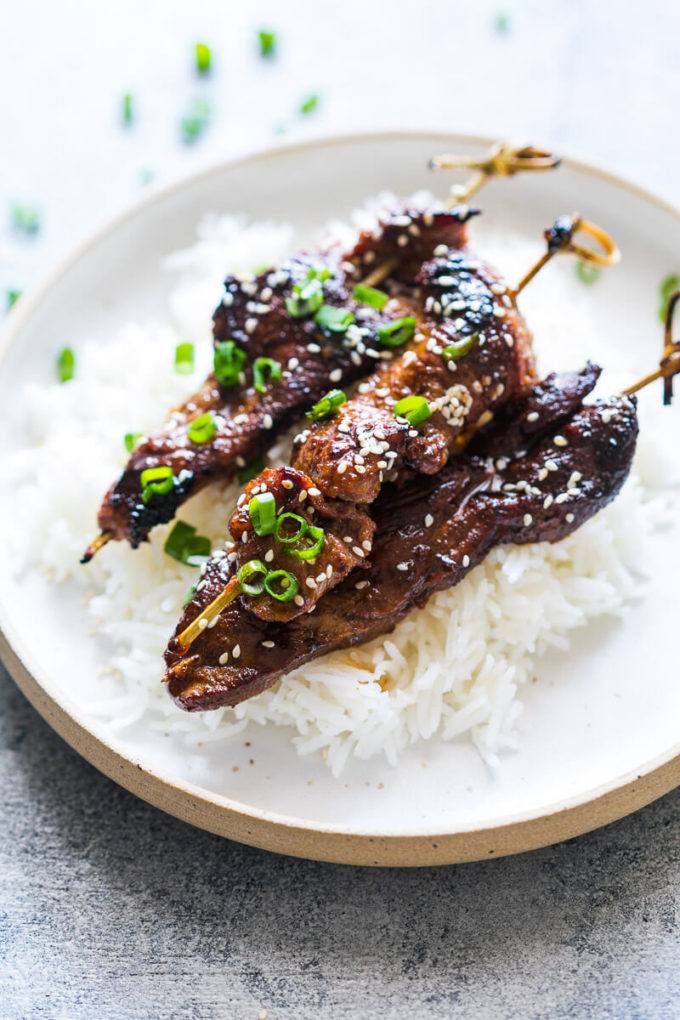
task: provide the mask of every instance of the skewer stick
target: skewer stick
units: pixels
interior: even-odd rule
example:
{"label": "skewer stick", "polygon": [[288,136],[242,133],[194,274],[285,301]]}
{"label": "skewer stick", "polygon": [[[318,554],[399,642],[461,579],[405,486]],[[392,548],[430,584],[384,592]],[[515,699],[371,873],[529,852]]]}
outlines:
{"label": "skewer stick", "polygon": [[[491,146],[486,156],[481,159],[462,155],[443,155],[430,159],[429,168],[433,170],[474,170],[473,174],[462,184],[452,186],[446,203],[447,209],[465,201],[475,194],[493,176],[510,177],[521,171],[537,171],[554,169],[560,165],[561,159],[550,152],[538,149],[530,145],[516,146],[498,142]],[[366,277],[361,283],[366,286],[374,286],[384,281],[398,264],[399,260],[395,257],[385,261]]]}
{"label": "skewer stick", "polygon": [[460,185],[453,185],[450,192],[449,206],[465,201],[474,194],[493,176],[512,176],[521,171],[543,171],[553,169],[560,165],[561,159],[550,152],[538,149],[530,145],[515,146],[500,142],[492,145],[486,157],[481,159],[466,156],[444,155],[433,158],[429,165],[431,170],[462,170],[469,169],[475,171],[466,182]]}
{"label": "skewer stick", "polygon": [[670,297],[666,312],[664,334],[664,347],[659,368],[623,391],[623,395],[632,395],[658,379],[665,379],[663,401],[664,405],[671,405],[673,394],[673,377],[680,372],[680,341],[673,342],[672,329],[675,310],[680,300],[680,291],[677,291]]}
{"label": "skewer stick", "polygon": [[187,649],[193,642],[223,610],[230,603],[241,593],[241,585],[238,576],[234,576],[224,589],[212,602],[208,604],[184,631],[178,635],[177,639],[183,649]]}
{"label": "skewer stick", "polygon": [[[512,292],[514,299],[557,253],[567,253],[575,255],[582,261],[602,267],[613,265],[620,261],[620,251],[609,235],[600,227],[585,220],[579,214],[575,213],[570,215],[559,217],[551,228],[543,232],[547,243],[547,250],[540,258],[525,274]],[[600,246],[600,250],[579,243],[574,239],[578,234],[583,234],[591,238]]]}
{"label": "skewer stick", "polygon": [[83,564],[89,562],[97,552],[111,540],[112,536],[112,532],[108,531],[103,531],[89,545],[80,561]]}

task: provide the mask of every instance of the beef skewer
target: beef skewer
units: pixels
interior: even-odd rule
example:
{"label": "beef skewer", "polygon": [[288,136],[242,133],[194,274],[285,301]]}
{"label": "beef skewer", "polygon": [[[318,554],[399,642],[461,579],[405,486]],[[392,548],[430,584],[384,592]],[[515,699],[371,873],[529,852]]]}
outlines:
{"label": "beef skewer", "polygon": [[[347,382],[362,376],[385,352],[375,338],[382,317],[351,298],[359,269],[376,264],[362,285],[370,288],[396,272],[402,284],[409,284],[409,269],[430,255],[439,242],[461,247],[466,237],[461,225],[472,212],[412,215],[413,210],[398,209],[380,229],[382,236],[362,235],[355,253],[344,258],[337,250],[293,258],[287,267],[249,279],[228,278],[224,297],[214,316],[215,370],[199,391],[174,412],[164,430],[148,437],[135,449],[121,478],[108,490],[97,518],[101,531],[85,552],[84,563],[111,539],[128,540],[133,547],[146,540],[152,527],[172,519],[179,504],[215,478],[229,478],[268,449],[279,428],[286,428],[306,404],[320,399],[330,382]],[[483,180],[494,174],[509,176],[522,170],[545,169],[559,165],[559,159],[528,146],[518,149],[497,145],[484,165]],[[295,287],[311,293],[305,300],[310,309],[322,294],[327,315],[324,326],[301,314],[295,322],[286,315]],[[341,306],[352,312],[357,328],[338,337],[338,318],[334,310]],[[476,175],[460,193],[470,194],[482,185]],[[400,302],[391,301],[386,313],[388,319],[398,317]],[[478,166],[475,162],[461,158],[461,166]]]}
{"label": "beef skewer", "polygon": [[[333,417],[300,435],[291,470],[282,473],[269,470],[247,485],[229,527],[236,545],[227,553],[238,570],[255,561],[287,588],[273,592],[257,583],[243,588],[236,574],[227,587],[179,637],[186,648],[232,599],[241,594],[248,609],[265,620],[287,621],[308,611],[355,568],[364,566],[371,551],[375,527],[365,507],[377,498],[383,483],[402,481],[413,473],[434,474],[501,405],[526,393],[534,373],[528,333],[506,288],[496,282],[489,286],[477,270],[459,271],[460,287],[475,284],[473,301],[466,294],[468,307],[476,309],[468,319],[452,321],[445,310],[459,301],[457,292],[446,306],[441,289],[426,296],[425,303],[436,301],[439,311],[434,328],[396,361],[379,368],[354,399],[336,408]],[[617,259],[619,253],[605,232],[575,216],[561,218],[544,233],[548,248],[537,264],[540,269],[558,252],[577,252],[580,257],[606,264]],[[453,280],[450,253],[423,265],[419,279],[426,295],[432,281]],[[584,248],[574,238],[583,231],[603,245],[604,254]],[[518,294],[538,272],[533,266],[512,293]],[[459,357],[447,360],[446,350],[454,350]],[[410,401],[420,418],[405,409]],[[324,514],[330,500],[333,513]]]}
{"label": "beef skewer", "polygon": [[372,509],[377,528],[370,565],[358,581],[356,573],[342,582],[310,612],[287,623],[265,621],[246,610],[241,599],[226,608],[196,640],[188,657],[180,639],[186,622],[232,580],[234,566],[225,558],[212,560],[165,653],[168,689],[178,706],[191,711],[231,705],[258,694],[294,668],[329,651],[362,643],[391,630],[414,605],[422,606],[433,592],[455,585],[498,544],[561,540],[614,498],[629,473],[638,429],[635,398],[623,395],[583,406],[583,397],[593,388],[600,370],[590,365],[583,373],[552,376],[536,386],[530,395],[504,411],[504,420],[482,430],[461,457],[449,463],[437,476],[411,481],[400,489],[384,492]]}

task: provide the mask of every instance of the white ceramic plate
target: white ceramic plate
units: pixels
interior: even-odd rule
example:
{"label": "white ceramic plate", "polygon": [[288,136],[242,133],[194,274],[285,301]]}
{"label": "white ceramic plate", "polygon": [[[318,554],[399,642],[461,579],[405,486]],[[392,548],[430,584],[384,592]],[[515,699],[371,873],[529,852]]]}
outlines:
{"label": "white ceramic plate", "polygon": [[[137,727],[115,736],[81,709],[96,683],[97,641],[88,636],[89,623],[77,597],[31,574],[18,585],[0,570],[0,648],[9,670],[40,712],[78,751],[128,789],[183,819],[232,838],[282,852],[349,863],[415,865],[473,859],[531,848],[574,835],[627,813],[680,783],[680,686],[677,682],[674,606],[675,579],[680,576],[680,542],[677,530],[666,530],[654,542],[647,595],[623,622],[592,627],[575,638],[569,654],[542,660],[537,683],[524,693],[520,751],[505,756],[500,771],[490,772],[470,745],[433,740],[410,748],[395,769],[379,760],[351,763],[340,779],[333,779],[320,759],[297,757],[285,729],[256,729],[243,740],[188,751],[171,739]],[[47,378],[57,349],[95,332],[110,336],[120,324],[152,313],[161,317],[172,280],[158,271],[162,255],[193,243],[196,224],[204,213],[243,211],[253,218],[292,221],[298,245],[331,217],[343,217],[367,196],[386,189],[406,195],[423,186],[444,191],[447,181],[427,175],[427,158],[440,151],[482,152],[490,140],[428,133],[400,133],[334,139],[278,149],[222,165],[148,197],[93,237],[16,307],[3,329],[0,394],[4,409],[0,456],[6,456],[20,418],[23,385],[32,377]],[[659,281],[678,266],[680,213],[628,182],[568,159],[558,172],[490,183],[479,200],[486,213],[474,227],[475,246],[485,255],[484,231],[501,227],[508,238],[534,239],[540,253],[540,232],[560,213],[577,209],[609,230],[624,251],[624,262],[584,296],[571,267],[550,267],[574,282],[574,306],[564,307],[564,316],[574,315],[574,350],[565,349],[559,367],[573,367],[583,356],[577,308],[587,299],[589,319],[603,342],[588,353],[608,360],[612,381],[632,380],[652,367],[662,346],[657,311]],[[680,439],[678,407],[666,411],[664,431]],[[502,250],[491,254],[511,278],[517,267],[505,264]],[[528,292],[522,306],[531,323],[532,299]],[[660,401],[659,390],[645,397],[644,408]],[[649,429],[659,419],[650,412]]]}

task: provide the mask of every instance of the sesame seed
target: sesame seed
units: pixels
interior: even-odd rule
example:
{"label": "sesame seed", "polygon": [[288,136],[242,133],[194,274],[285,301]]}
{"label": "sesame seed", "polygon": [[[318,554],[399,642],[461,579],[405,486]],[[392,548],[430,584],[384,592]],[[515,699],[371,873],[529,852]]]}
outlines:
{"label": "sesame seed", "polygon": [[307,577],[305,582],[307,586],[311,589],[315,589],[316,587],[316,580],[312,577]]}
{"label": "sesame seed", "polygon": [[358,546],[354,545],[352,548],[352,552],[357,556],[361,558],[365,557],[364,556],[364,551],[360,548]]}
{"label": "sesame seed", "polygon": [[524,515],[523,519],[523,523],[526,527],[530,526],[533,521],[533,519],[532,515],[528,513]]}
{"label": "sesame seed", "polygon": [[397,244],[399,247],[403,247],[407,246],[409,242],[409,238],[407,234],[400,234],[397,239]]}
{"label": "sesame seed", "polygon": [[282,482],[282,486],[287,489],[292,489],[293,487],[293,483],[292,481],[288,479],[284,479]]}
{"label": "sesame seed", "polygon": [[366,551],[370,552],[372,548],[372,543],[368,540],[363,540],[362,543],[362,548]]}
{"label": "sesame seed", "polygon": [[555,504],[561,504],[569,500],[569,495],[565,492],[561,492],[555,499]]}
{"label": "sesame seed", "polygon": [[348,535],[343,537],[343,541],[347,544],[351,544],[355,540],[350,536]]}
{"label": "sesame seed", "polygon": [[204,630],[208,625],[208,621],[205,619],[203,619],[199,621],[198,626],[200,630]]}
{"label": "sesame seed", "polygon": [[467,554],[463,556],[462,563],[463,567],[466,568],[470,565],[470,558]]}
{"label": "sesame seed", "polygon": [[228,662],[229,656],[229,652],[227,651],[220,655],[219,660],[218,660],[220,665],[224,665]]}
{"label": "sesame seed", "polygon": [[434,522],[434,518],[431,514],[427,514],[424,519],[424,524],[426,528],[428,528],[432,526]]}
{"label": "sesame seed", "polygon": [[308,352],[313,353],[320,353],[321,347],[317,344],[312,342],[307,344],[307,348]]}
{"label": "sesame seed", "polygon": [[565,447],[569,444],[566,438],[560,435],[556,435],[553,439],[554,445],[561,447]]}
{"label": "sesame seed", "polygon": [[355,589],[357,590],[361,590],[368,586],[369,582],[370,581],[364,580],[360,581],[355,584]]}
{"label": "sesame seed", "polygon": [[565,518],[568,523],[572,523],[575,519],[575,515],[574,514],[570,512],[571,513],[567,513]]}
{"label": "sesame seed", "polygon": [[370,264],[375,261],[376,255],[373,250],[367,250],[363,256],[363,260],[365,264]]}
{"label": "sesame seed", "polygon": [[333,568],[331,564],[329,564],[326,569],[326,576],[329,580],[332,576],[333,572]]}
{"label": "sesame seed", "polygon": [[326,574],[325,572],[321,572],[318,576],[317,574],[316,580],[317,584],[322,584],[326,579]]}
{"label": "sesame seed", "polygon": [[264,558],[266,562],[272,562],[274,558],[274,551],[271,549],[265,553]]}
{"label": "sesame seed", "polygon": [[304,604],[304,598],[298,594],[294,597],[294,602],[298,607],[302,607]]}
{"label": "sesame seed", "polygon": [[270,414],[266,414],[263,416],[262,423],[264,428],[269,430],[273,428],[273,424],[274,424],[272,416]]}
{"label": "sesame seed", "polygon": [[527,421],[529,422],[533,422],[537,421],[539,417],[539,413],[537,411],[533,411],[527,415]]}
{"label": "sesame seed", "polygon": [[342,378],[342,371],[339,367],[329,373],[329,380],[333,382],[339,382]]}
{"label": "sesame seed", "polygon": [[240,644],[236,644],[233,648],[232,650],[232,654],[234,659],[238,659],[239,658],[241,653]]}
{"label": "sesame seed", "polygon": [[346,462],[342,462],[338,465],[337,470],[337,474],[342,475],[340,474],[344,474],[347,468],[347,464]]}
{"label": "sesame seed", "polygon": [[307,491],[303,489],[299,492],[298,498],[299,502],[304,502],[307,498]]}
{"label": "sesame seed", "polygon": [[396,565],[396,569],[402,572],[406,572],[409,568],[409,564],[406,562],[401,562]]}
{"label": "sesame seed", "polygon": [[554,472],[558,471],[558,466],[555,461],[551,459],[546,461],[545,465],[548,471]]}
{"label": "sesame seed", "polygon": [[434,249],[433,255],[440,257],[447,255],[448,250],[447,246],[444,244],[438,244]]}
{"label": "sesame seed", "polygon": [[266,648],[271,648],[275,647],[275,642],[274,642],[270,640],[265,640],[263,641],[262,642],[262,646]]}
{"label": "sesame seed", "polygon": [[[431,226],[434,221],[434,214],[428,211],[423,214],[423,221],[426,226]],[[436,249],[434,254],[437,254]],[[444,246],[439,246],[442,247]]]}
{"label": "sesame seed", "polygon": [[552,505],[553,501],[553,496],[549,493],[545,498],[544,502],[543,503],[543,509],[547,509]]}
{"label": "sesame seed", "polygon": [[245,321],[245,332],[250,335],[254,332],[258,324],[258,320],[255,318],[250,318]]}
{"label": "sesame seed", "polygon": [[299,364],[299,359],[295,357],[291,357],[288,361],[287,366],[290,371],[292,371],[298,368],[300,363]]}

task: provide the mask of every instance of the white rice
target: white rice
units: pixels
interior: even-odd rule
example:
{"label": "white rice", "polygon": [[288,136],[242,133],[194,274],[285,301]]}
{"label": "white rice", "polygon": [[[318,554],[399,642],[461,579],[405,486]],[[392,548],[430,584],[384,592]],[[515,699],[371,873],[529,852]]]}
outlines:
{"label": "white rice", "polygon": [[[404,746],[423,739],[472,739],[487,762],[497,764],[500,752],[516,746],[516,724],[521,711],[520,688],[539,671],[539,657],[549,648],[568,649],[570,632],[608,614],[620,614],[638,591],[646,538],[660,515],[658,504],[646,501],[641,484],[632,478],[614,503],[561,544],[498,548],[456,588],[433,596],[426,609],[412,612],[391,635],[355,649],[326,656],[283,679],[272,690],[233,709],[187,715],[174,706],[161,683],[162,653],[196,572],[164,555],[162,547],[170,526],[155,530],[152,542],[134,552],[122,543],[111,544],[85,569],[77,561],[93,534],[100,498],[125,461],[122,433],[152,429],[195,387],[208,370],[210,317],[226,273],[278,261],[292,244],[290,227],[213,217],[201,224],[197,245],[166,260],[165,269],[182,274],[171,294],[164,322],[131,323],[113,337],[94,337],[77,350],[77,377],[67,385],[31,386],[25,402],[31,409],[30,436],[5,467],[5,475],[18,495],[17,531],[7,539],[16,556],[16,571],[37,564],[56,585],[69,579],[81,585],[97,635],[101,677],[116,678],[117,697],[93,700],[88,711],[119,729],[142,719],[147,727],[173,734],[190,745],[232,738],[250,724],[288,726],[299,754],[322,754],[334,774],[339,774],[350,754],[364,759],[382,753],[394,764]],[[179,515],[221,545],[239,487],[232,485],[201,492]],[[179,376],[172,371],[175,345],[188,340],[196,342],[197,362],[194,376]],[[77,475],[80,481],[78,502],[61,479]],[[547,323],[555,296],[546,293],[544,317]],[[272,463],[286,454],[285,440],[271,454]]]}

